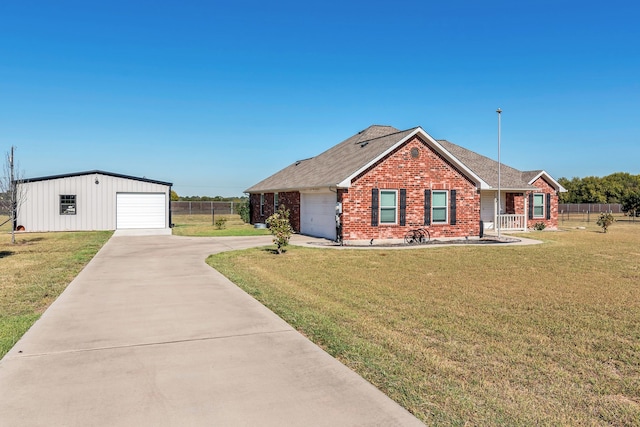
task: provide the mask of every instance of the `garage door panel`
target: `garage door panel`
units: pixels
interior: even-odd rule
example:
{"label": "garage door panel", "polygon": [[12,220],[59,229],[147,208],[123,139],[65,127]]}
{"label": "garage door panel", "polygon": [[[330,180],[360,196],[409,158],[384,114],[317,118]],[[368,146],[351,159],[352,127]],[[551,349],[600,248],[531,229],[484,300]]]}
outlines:
{"label": "garage door panel", "polygon": [[333,240],[336,240],[336,232],[335,213],[336,197],[335,193],[309,194],[302,193],[301,196],[301,233],[312,236],[321,237]]}
{"label": "garage door panel", "polygon": [[132,193],[117,193],[117,229],[124,229],[166,228],[166,194]]}

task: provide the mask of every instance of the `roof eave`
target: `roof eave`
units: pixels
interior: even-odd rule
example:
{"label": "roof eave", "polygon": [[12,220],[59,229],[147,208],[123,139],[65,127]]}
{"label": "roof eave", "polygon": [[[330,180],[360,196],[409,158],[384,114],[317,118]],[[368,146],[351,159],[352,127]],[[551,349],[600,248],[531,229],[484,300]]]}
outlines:
{"label": "roof eave", "polygon": [[25,183],[67,178],[71,178],[81,176],[98,174],[108,176],[139,181],[172,187],[173,183],[140,177],[98,170],[92,170],[80,172],[54,175],[23,179],[15,181],[18,183]]}
{"label": "roof eave", "polygon": [[341,186],[338,184],[323,184],[319,185],[301,187],[279,188],[272,188],[254,189],[250,188],[242,192],[248,194],[275,193],[294,192],[315,192],[325,190],[331,191],[333,189],[334,191],[340,188],[347,188]]}
{"label": "roof eave", "polygon": [[549,174],[546,171],[542,170],[532,179],[529,182],[531,185],[538,179],[543,176],[555,186],[557,191],[560,192],[568,192],[568,190],[566,189],[557,181]]}
{"label": "roof eave", "polygon": [[415,136],[420,135],[427,140],[438,153],[442,155],[451,162],[473,181],[481,189],[489,189],[492,187],[483,180],[447,150],[425,131],[421,127],[417,127],[409,134],[400,140],[388,149],[344,179],[337,186],[341,188],[349,188],[353,179],[368,169],[380,160]]}
{"label": "roof eave", "polygon": [[[500,191],[503,192],[503,191],[516,192],[522,191],[522,192],[526,191],[530,191],[538,188],[534,186],[529,186],[531,187],[500,187]],[[497,191],[499,187],[491,187],[487,188],[482,188],[482,190],[488,190]]]}

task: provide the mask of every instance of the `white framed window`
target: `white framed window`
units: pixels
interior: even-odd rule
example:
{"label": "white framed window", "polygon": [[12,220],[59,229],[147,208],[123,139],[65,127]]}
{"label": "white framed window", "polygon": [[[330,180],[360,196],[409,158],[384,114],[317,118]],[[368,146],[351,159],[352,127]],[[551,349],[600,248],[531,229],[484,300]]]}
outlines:
{"label": "white framed window", "polygon": [[380,190],[380,224],[397,224],[397,208],[398,194],[397,190]]}
{"label": "white framed window", "polygon": [[275,192],[274,195],[274,211],[275,213],[278,209],[279,203],[279,196],[277,192]]}
{"label": "white framed window", "polygon": [[260,196],[260,215],[263,216],[264,214],[265,197],[264,193],[261,193]]}
{"label": "white framed window", "polygon": [[431,222],[435,224],[444,224],[448,223],[448,191],[444,190],[433,190],[432,193],[432,213]]}
{"label": "white framed window", "polygon": [[533,197],[533,218],[544,218],[545,216],[545,195],[543,194],[534,194]]}
{"label": "white framed window", "polygon": [[76,215],[76,195],[60,195],[60,215]]}

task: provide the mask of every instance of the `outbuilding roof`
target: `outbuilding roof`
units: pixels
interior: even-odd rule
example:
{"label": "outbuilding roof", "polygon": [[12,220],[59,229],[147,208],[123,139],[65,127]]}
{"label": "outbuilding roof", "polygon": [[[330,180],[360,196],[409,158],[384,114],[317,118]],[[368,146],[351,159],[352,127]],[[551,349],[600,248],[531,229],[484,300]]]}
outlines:
{"label": "outbuilding roof", "polygon": [[144,177],[138,177],[109,172],[98,170],[92,170],[90,171],[78,172],[74,173],[55,175],[32,178],[24,179],[16,181],[19,183],[25,183],[41,181],[58,179],[74,177],[88,175],[103,175],[139,181],[169,186],[173,186],[173,183],[155,180]]}
{"label": "outbuilding roof", "polygon": [[[482,189],[493,189],[498,187],[498,162],[445,140],[435,140],[421,128],[417,127],[402,131],[390,126],[373,125],[312,158],[297,161],[244,191],[248,193],[295,191],[309,189],[348,187],[353,178],[408,140],[417,136],[450,161]],[[523,172],[501,163],[500,168],[500,185],[502,189],[520,190],[524,191],[534,189],[533,181],[543,175],[555,187],[560,191],[565,190],[550,175],[541,170]]]}

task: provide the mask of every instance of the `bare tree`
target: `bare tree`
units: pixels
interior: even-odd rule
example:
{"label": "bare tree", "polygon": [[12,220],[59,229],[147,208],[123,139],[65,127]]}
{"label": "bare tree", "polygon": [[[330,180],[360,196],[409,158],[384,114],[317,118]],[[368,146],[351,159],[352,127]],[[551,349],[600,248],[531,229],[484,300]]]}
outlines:
{"label": "bare tree", "polygon": [[10,150],[6,155],[4,166],[4,172],[0,179],[0,192],[4,193],[3,204],[9,215],[9,219],[2,224],[10,221],[12,233],[11,242],[13,245],[15,242],[15,233],[18,210],[23,201],[22,192],[16,183],[22,179],[21,172],[17,171],[17,165],[14,158],[15,147],[13,145]]}

